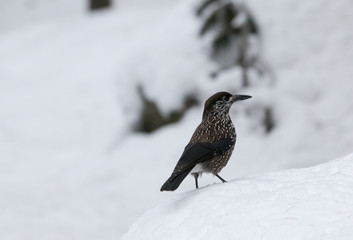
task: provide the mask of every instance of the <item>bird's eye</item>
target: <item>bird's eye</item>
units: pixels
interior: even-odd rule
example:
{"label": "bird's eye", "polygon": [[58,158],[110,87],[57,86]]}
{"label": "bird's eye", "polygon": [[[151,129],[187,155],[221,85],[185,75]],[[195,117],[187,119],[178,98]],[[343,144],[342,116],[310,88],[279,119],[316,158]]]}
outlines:
{"label": "bird's eye", "polygon": [[229,96],[223,96],[222,99],[224,101],[229,101]]}

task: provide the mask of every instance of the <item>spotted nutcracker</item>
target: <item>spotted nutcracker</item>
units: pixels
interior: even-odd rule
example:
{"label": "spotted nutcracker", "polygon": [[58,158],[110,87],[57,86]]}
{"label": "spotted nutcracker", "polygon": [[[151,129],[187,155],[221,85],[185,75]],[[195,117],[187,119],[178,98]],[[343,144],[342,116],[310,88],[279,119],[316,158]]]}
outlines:
{"label": "spotted nutcracker", "polygon": [[178,162],[171,176],[163,185],[160,190],[163,191],[173,191],[178,188],[185,177],[191,172],[195,179],[196,188],[198,188],[198,177],[203,173],[211,173],[218,177],[223,182],[227,182],[222,178],[218,174],[226,165],[233,151],[236,140],[236,131],[229,115],[230,108],[234,102],[251,98],[251,96],[245,95],[233,95],[227,92],[218,92],[209,98],[205,103],[202,121],[195,131],[189,143],[185,148],[183,153]]}

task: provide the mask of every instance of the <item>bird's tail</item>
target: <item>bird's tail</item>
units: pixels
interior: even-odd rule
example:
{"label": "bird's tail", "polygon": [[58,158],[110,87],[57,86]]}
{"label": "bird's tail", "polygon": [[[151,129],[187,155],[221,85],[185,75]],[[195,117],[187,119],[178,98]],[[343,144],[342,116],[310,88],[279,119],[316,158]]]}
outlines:
{"label": "bird's tail", "polygon": [[192,169],[191,167],[190,169],[183,172],[177,176],[171,176],[163,185],[160,190],[161,191],[172,191],[176,190],[184,179],[190,172]]}

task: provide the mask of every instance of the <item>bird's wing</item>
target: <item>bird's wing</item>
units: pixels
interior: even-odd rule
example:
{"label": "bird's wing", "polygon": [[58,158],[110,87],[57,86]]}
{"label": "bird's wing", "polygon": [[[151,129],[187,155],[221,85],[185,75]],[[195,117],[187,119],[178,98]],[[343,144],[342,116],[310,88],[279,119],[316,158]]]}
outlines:
{"label": "bird's wing", "polygon": [[185,147],[184,151],[177,164],[170,178],[171,181],[177,176],[183,172],[192,168],[197,164],[208,160],[217,155],[222,155],[226,151],[230,149],[235,143],[235,138],[224,138],[212,143],[208,143],[198,142],[189,144]]}

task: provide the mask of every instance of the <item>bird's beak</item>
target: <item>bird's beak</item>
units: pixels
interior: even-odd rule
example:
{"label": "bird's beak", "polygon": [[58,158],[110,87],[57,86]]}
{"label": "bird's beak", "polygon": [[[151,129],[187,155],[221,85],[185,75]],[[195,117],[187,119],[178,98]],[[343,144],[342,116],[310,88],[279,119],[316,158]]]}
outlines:
{"label": "bird's beak", "polygon": [[233,102],[245,100],[251,98],[252,98],[252,96],[246,95],[234,95],[233,94],[232,99]]}

